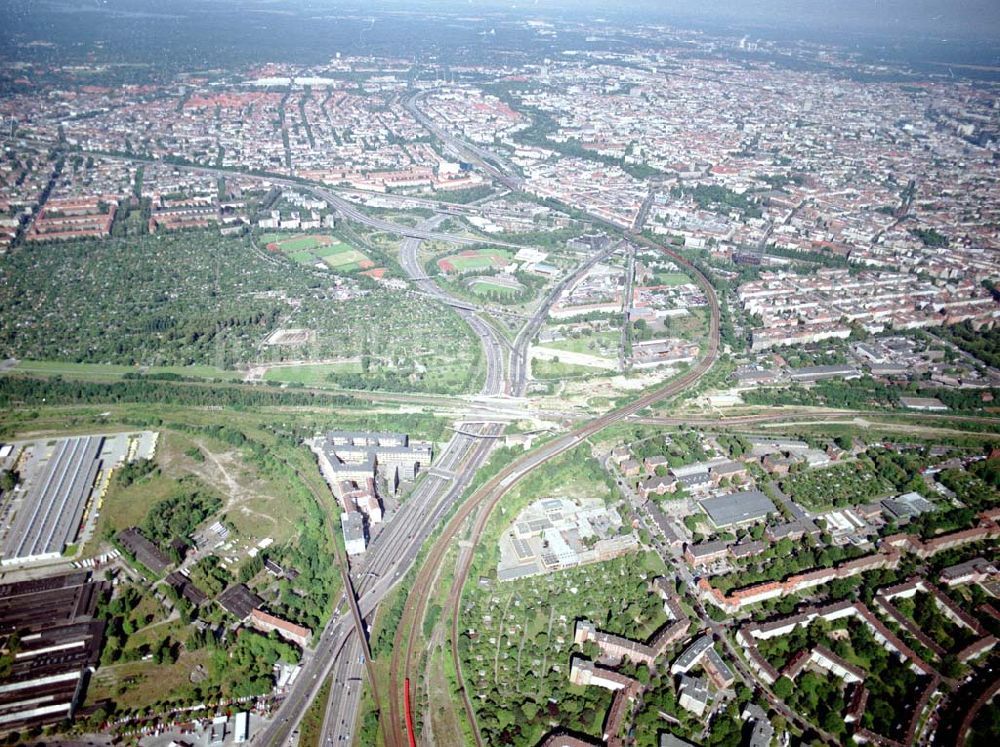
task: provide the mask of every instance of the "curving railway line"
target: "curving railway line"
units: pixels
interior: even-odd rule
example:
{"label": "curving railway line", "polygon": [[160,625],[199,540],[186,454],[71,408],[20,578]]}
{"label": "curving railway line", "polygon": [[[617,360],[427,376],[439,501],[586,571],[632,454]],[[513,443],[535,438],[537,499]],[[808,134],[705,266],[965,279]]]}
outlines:
{"label": "curving railway line", "polygon": [[[357,602],[352,617],[362,621],[369,616],[415,561],[421,547],[468,486],[472,478],[487,458],[504,426],[494,422],[470,422],[466,432],[456,432],[441,452],[431,469],[372,542],[351,575]],[[327,658],[336,686],[331,690],[320,741],[327,744],[350,736],[358,710],[362,688],[348,686],[350,682],[359,682],[362,668],[367,669],[377,711],[382,709],[375,681],[369,668],[371,660],[365,630],[356,626],[347,628],[340,619],[340,627],[330,626]],[[504,378],[502,348],[496,331],[471,310],[457,310],[483,344],[486,358],[486,377],[479,396],[494,396],[502,393]],[[401,262],[404,269],[425,293],[444,303],[454,299],[422,274],[417,257],[421,238],[409,235],[402,245]],[[432,232],[444,217],[438,215],[422,223],[418,228],[421,232]]]}

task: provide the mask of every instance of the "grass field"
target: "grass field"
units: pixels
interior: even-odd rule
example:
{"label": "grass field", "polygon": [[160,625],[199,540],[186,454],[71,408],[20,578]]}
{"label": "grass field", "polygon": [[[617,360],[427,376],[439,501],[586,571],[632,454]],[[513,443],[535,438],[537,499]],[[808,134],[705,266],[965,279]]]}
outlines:
{"label": "grass field", "polygon": [[448,273],[465,272],[471,270],[490,268],[500,268],[508,265],[512,255],[508,251],[496,249],[485,249],[481,250],[466,250],[456,254],[447,256],[437,260],[437,265],[442,272]]}
{"label": "grass field", "polygon": [[334,243],[333,237],[318,235],[301,235],[273,242],[284,252],[295,252],[311,250],[326,247]]}
{"label": "grass field", "polygon": [[566,378],[573,378],[592,375],[596,372],[594,368],[561,362],[551,361],[536,358],[531,361],[532,374],[536,379],[545,380],[560,380]]}
{"label": "grass field", "polygon": [[663,286],[678,286],[693,282],[690,277],[683,273],[664,273],[656,275],[652,284]]}
{"label": "grass field", "polygon": [[123,489],[113,485],[109,490],[98,520],[98,530],[94,535],[99,539],[106,534],[112,534],[129,527],[141,524],[152,506],[179,493],[179,483],[174,479],[166,476],[158,475],[143,480]]}
{"label": "grass field", "polygon": [[305,234],[286,236],[279,234],[265,234],[259,238],[269,251],[280,251],[298,264],[314,265],[319,261],[334,269],[342,271],[370,270],[376,264],[361,252],[331,236],[319,234]]}
{"label": "grass field", "polygon": [[323,257],[323,261],[332,268],[342,270],[371,269],[375,264],[364,254],[345,245],[340,245],[345,247],[343,250]]}
{"label": "grass field", "polygon": [[[136,661],[100,667],[87,691],[87,703],[98,703],[105,698],[114,699],[123,707],[140,708],[158,700],[184,696],[194,690],[190,680],[191,673],[198,665],[208,666],[210,653],[206,648],[195,651],[182,650],[178,660],[172,665],[156,665],[149,661]],[[173,633],[183,638],[187,633],[174,626],[162,629],[162,633]]]}
{"label": "grass field", "polygon": [[616,330],[608,330],[582,335],[578,337],[568,337],[562,340],[546,343],[546,347],[591,355],[610,357],[616,357],[620,340],[620,333]]}
{"label": "grass field", "polygon": [[482,295],[493,292],[511,296],[519,294],[523,289],[523,287],[512,287],[495,282],[493,282],[488,279],[478,279],[470,284],[470,290],[475,293]]}
{"label": "grass field", "polygon": [[[165,499],[199,490],[214,493],[224,501],[224,512],[236,530],[236,536],[256,541],[266,536],[280,543],[294,537],[300,513],[281,498],[281,489],[262,477],[255,467],[246,463],[237,450],[204,437],[195,437],[175,431],[166,430],[161,432],[156,461],[159,471],[141,479],[125,488],[113,483],[106,496],[98,519],[97,530],[84,551],[85,557],[98,551],[102,538],[131,526],[140,525],[152,507]],[[194,462],[186,452],[196,446],[207,458],[202,462]]]}
{"label": "grass field", "polygon": [[330,383],[328,376],[335,373],[361,373],[361,366],[360,361],[343,361],[345,362],[296,366],[286,366],[269,368],[264,376],[265,381],[273,381],[293,383],[301,383],[307,386],[316,386]]}

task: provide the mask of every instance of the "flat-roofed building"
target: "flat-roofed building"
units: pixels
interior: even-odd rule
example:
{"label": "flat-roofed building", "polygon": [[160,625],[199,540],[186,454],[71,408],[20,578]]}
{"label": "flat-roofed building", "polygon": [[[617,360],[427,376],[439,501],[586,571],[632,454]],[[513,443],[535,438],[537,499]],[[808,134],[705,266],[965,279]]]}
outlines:
{"label": "flat-roofed building", "polygon": [[172,563],[171,559],[157,546],[149,540],[134,526],[118,533],[115,537],[125,550],[134,556],[135,560],[159,576],[165,573]]}
{"label": "flat-roofed building", "polygon": [[723,528],[761,521],[776,510],[772,501],[760,491],[756,490],[743,491],[700,501],[701,505],[717,528]]}
{"label": "flat-roofed building", "polygon": [[238,712],[235,718],[234,739],[234,743],[240,744],[249,741],[249,712],[245,711]]}
{"label": "flat-roofed building", "polygon": [[321,468],[331,485],[348,478],[356,481],[375,476],[376,470],[382,472],[390,485],[396,478],[412,482],[420,469],[429,465],[433,456],[429,443],[411,443],[407,434],[391,433],[373,433],[338,431],[330,431],[313,446],[319,457]]}
{"label": "flat-roofed building", "polygon": [[911,492],[881,501],[882,509],[894,520],[905,523],[922,514],[931,512],[936,509],[934,504],[916,492]]}
{"label": "flat-roofed building", "polygon": [[346,551],[348,555],[353,556],[363,554],[366,550],[367,545],[363,517],[359,512],[346,512],[341,515],[342,523],[342,528]]}
{"label": "flat-roofed building", "polygon": [[101,436],[84,436],[58,440],[47,460],[38,480],[28,484],[21,492],[20,501],[13,516],[13,521],[0,546],[0,565],[59,558],[67,546],[75,540],[82,524],[85,508],[94,486],[96,477],[101,466],[100,453],[105,439]]}
{"label": "flat-roofed building", "polygon": [[912,409],[926,411],[944,412],[950,409],[940,400],[933,397],[900,397],[900,401],[903,406]]}
{"label": "flat-roofed building", "polygon": [[820,365],[816,366],[809,366],[791,370],[788,374],[793,381],[802,382],[812,382],[837,378],[850,379],[860,377],[860,372],[855,368],[848,365]]}
{"label": "flat-roofed building", "polygon": [[660,734],[659,747],[695,747],[694,743],[682,739],[671,733]]}

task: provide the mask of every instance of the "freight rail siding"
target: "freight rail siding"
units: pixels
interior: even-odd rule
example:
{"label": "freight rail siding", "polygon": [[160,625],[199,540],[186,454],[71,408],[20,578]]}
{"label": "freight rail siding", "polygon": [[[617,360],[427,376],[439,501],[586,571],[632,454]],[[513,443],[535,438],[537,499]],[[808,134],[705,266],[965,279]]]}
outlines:
{"label": "freight rail siding", "polygon": [[[702,358],[687,372],[663,387],[590,422],[526,455],[502,470],[459,507],[430,551],[407,600],[394,642],[390,671],[389,721],[384,730],[389,744],[402,747],[404,736],[400,692],[401,676],[418,683],[414,669],[414,649],[421,618],[433,591],[432,582],[451,544],[467,520],[479,511],[469,540],[475,546],[493,509],[517,482],[534,469],[572,448],[585,439],[634,415],[650,405],[681,392],[697,383],[712,367],[718,354],[720,309],[714,290],[706,277],[676,252],[656,245],[662,251],[689,270],[704,291],[710,307],[710,331],[708,348]],[[453,606],[452,627],[452,653],[467,715],[478,745],[482,744],[471,703],[463,683],[457,648],[457,622],[460,598],[460,591]],[[471,554],[467,554],[457,569],[454,584],[459,591],[463,586],[471,564]]]}

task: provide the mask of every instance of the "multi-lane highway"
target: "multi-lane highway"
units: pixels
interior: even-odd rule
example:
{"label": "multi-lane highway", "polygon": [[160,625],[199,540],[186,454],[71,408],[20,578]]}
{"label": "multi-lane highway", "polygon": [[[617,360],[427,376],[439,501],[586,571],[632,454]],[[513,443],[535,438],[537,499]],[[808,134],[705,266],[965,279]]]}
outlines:
{"label": "multi-lane highway", "polygon": [[[456,434],[442,450],[434,467],[421,480],[407,500],[393,513],[388,514],[381,530],[372,540],[367,551],[352,568],[351,577],[361,618],[369,620],[380,602],[412,565],[422,544],[450,509],[488,453],[491,446],[489,441]],[[351,743],[361,695],[365,665],[361,643],[343,595],[314,652],[305,663],[297,681],[286,697],[274,720],[258,738],[258,743],[271,745],[288,744],[304,711],[316,696],[326,678],[332,675],[334,681],[323,726],[322,744]],[[499,428],[495,425],[480,426],[487,433]]]}
{"label": "multi-lane highway", "polygon": [[[492,437],[501,434],[504,425],[492,422],[464,423],[461,433],[455,433],[438,455],[433,465],[398,509],[388,514],[363,556],[352,562],[351,585],[356,593],[359,617],[370,621],[378,605],[410,568],[424,542],[452,508],[494,446]],[[350,599],[342,599],[321,637],[315,652],[308,660],[272,723],[259,739],[259,743],[272,745],[289,743],[305,710],[319,692],[327,676],[333,679],[321,736],[322,745],[348,744],[353,740],[363,683],[365,664],[364,646],[346,603]],[[482,341],[485,356],[486,376],[480,395],[491,397],[502,394],[505,387],[503,345],[496,331],[473,311],[456,309]],[[425,276],[418,260],[419,236],[446,237],[433,230],[445,217],[437,216],[421,224],[418,236],[407,236],[402,248],[401,265],[422,291],[444,303],[454,300]]]}
{"label": "multi-lane highway", "polygon": [[[419,261],[418,253],[421,241],[411,236],[404,241],[401,250],[401,266],[422,293],[450,306],[466,321],[482,343],[486,362],[486,380],[481,392],[484,396],[496,396],[504,393],[504,373],[503,356],[505,343],[493,327],[475,312],[461,305],[455,305],[456,299],[442,289],[427,277]],[[428,233],[433,233],[434,229],[444,220],[446,216],[434,216],[421,223],[419,229]]]}
{"label": "multi-lane highway", "polygon": [[447,148],[457,156],[474,164],[506,187],[514,191],[522,191],[525,182],[516,172],[514,168],[497,154],[458,138],[436,123],[419,108],[420,99],[431,91],[425,91],[415,94],[406,101],[406,108],[412,113],[419,123],[445,144]]}
{"label": "multi-lane highway", "polygon": [[470,245],[487,243],[517,249],[521,249],[518,245],[474,237],[462,236],[439,232],[426,227],[426,223],[414,227],[406,226],[369,215],[360,209],[354,204],[326,188],[318,187],[305,187],[298,185],[300,189],[304,189],[325,200],[346,218],[380,230],[414,239],[442,241],[457,244]]}
{"label": "multi-lane highway", "polygon": [[[388,515],[380,533],[373,538],[368,550],[351,571],[362,616],[370,620],[377,606],[405,574],[414,561],[423,543],[450,509],[488,454],[492,444],[488,441],[456,433],[442,451],[436,463],[395,513]],[[360,642],[350,626],[342,626],[342,630],[337,631],[329,665],[334,679],[323,728],[322,744],[335,744],[342,741],[351,742],[362,689],[361,682],[364,667]],[[499,425],[466,426],[481,429],[486,433],[498,431]]]}

